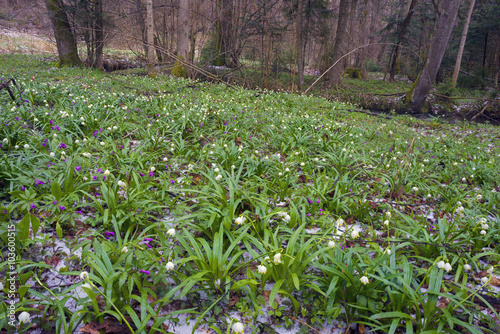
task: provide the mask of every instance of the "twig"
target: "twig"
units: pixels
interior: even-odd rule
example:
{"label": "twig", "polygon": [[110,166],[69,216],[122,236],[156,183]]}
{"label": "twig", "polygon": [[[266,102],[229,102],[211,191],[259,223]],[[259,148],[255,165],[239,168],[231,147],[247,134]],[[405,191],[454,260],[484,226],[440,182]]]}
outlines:
{"label": "twig", "polygon": [[291,316],[288,316],[289,318],[299,322],[304,325],[308,327],[317,333],[321,333],[320,332],[306,323],[298,319]]}
{"label": "twig", "polygon": [[471,121],[474,121],[476,118],[477,117],[480,115],[482,115],[488,106],[488,102],[487,102],[481,111],[475,115],[471,118]]}

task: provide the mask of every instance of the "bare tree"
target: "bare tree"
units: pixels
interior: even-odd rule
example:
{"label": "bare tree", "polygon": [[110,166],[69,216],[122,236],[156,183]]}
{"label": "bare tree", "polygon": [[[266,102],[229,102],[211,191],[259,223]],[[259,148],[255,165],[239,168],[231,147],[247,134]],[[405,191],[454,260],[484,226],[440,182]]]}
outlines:
{"label": "bare tree", "polygon": [[406,102],[409,103],[410,107],[413,112],[421,112],[424,108],[425,101],[434,82],[448,44],[449,39],[453,28],[455,24],[460,2],[460,0],[449,0],[447,1],[442,1],[441,6],[438,11],[439,15],[436,26],[434,35],[425,65],[406,97]]}
{"label": "bare tree", "polygon": [[147,44],[146,48],[147,56],[147,70],[149,78],[155,78],[156,74],[154,66],[155,62],[154,49],[154,33],[153,29],[154,25],[153,18],[153,0],[146,0],[146,10]]}
{"label": "bare tree", "polygon": [[45,0],[47,9],[53,28],[57,46],[60,66],[76,66],[83,65],[78,55],[77,45],[69,23],[67,14],[64,9],[64,5],[61,0]]}
{"label": "bare tree", "polygon": [[[351,2],[350,0],[340,0],[339,10],[339,14],[336,33],[333,50],[332,59],[331,58],[332,63],[336,63],[342,57],[347,53],[347,45],[346,47],[348,36],[348,25]],[[346,66],[346,62],[345,58],[330,70],[330,85],[337,85],[340,83],[340,79]]]}
{"label": "bare tree", "polygon": [[468,14],[465,22],[461,38],[457,57],[456,62],[452,76],[452,84],[454,88],[456,84],[461,65],[462,57],[468,32],[469,27],[475,3],[475,0],[471,0],[470,2]]}
{"label": "bare tree", "polygon": [[[190,61],[190,42],[189,38],[191,26],[189,22],[190,22],[190,0],[180,0],[179,3],[178,40],[177,43],[177,56],[183,61]],[[189,68],[184,65],[180,61],[176,61],[173,69],[171,74],[181,77],[189,77]]]}

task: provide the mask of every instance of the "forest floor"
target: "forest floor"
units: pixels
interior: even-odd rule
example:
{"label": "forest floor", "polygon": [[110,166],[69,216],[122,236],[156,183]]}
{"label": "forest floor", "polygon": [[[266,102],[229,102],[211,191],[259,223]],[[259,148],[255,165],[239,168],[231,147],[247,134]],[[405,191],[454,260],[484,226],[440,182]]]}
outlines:
{"label": "forest floor", "polygon": [[[15,297],[0,299],[0,328],[3,332],[36,333],[128,333],[226,333],[244,326],[243,333],[434,333],[498,333],[500,326],[500,232],[500,132],[494,125],[457,121],[454,125],[437,118],[422,120],[402,115],[374,115],[356,111],[357,106],[320,97],[238,88],[171,77],[163,72],[152,80],[139,71],[105,73],[89,68],[57,68],[55,57],[36,55],[0,55],[0,82],[14,77],[17,86],[10,82],[14,102],[5,89],[0,92],[0,232],[3,258],[9,258],[6,235],[15,229]],[[8,297],[9,260],[0,263],[0,294]],[[9,302],[16,303],[14,327],[6,319]],[[31,322],[16,321],[22,315]]]}

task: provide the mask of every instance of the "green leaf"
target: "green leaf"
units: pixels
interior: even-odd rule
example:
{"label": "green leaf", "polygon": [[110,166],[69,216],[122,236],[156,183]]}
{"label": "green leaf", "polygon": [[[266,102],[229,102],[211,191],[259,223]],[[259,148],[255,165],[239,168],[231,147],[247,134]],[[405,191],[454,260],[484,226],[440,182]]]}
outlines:
{"label": "green leaf", "polygon": [[299,279],[297,273],[291,273],[292,279],[296,289],[299,290],[300,290],[300,286]]}
{"label": "green leaf", "polygon": [[56,181],[53,181],[52,184],[51,189],[51,193],[55,198],[58,202],[62,197],[62,192],[60,184]]}
{"label": "green leaf", "polygon": [[56,233],[58,238],[61,239],[63,235],[63,232],[60,224],[59,223],[58,221],[56,224]]}
{"label": "green leaf", "polygon": [[272,306],[272,305],[277,294],[285,280],[284,279],[280,279],[280,280],[276,282],[271,291],[269,298],[269,306],[273,307]]}

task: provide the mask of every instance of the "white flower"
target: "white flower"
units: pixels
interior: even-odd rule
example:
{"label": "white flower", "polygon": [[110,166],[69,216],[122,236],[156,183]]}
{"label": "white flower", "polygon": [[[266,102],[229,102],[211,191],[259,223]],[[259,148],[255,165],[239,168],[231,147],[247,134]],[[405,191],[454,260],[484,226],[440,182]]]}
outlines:
{"label": "white flower", "polygon": [[389,224],[389,220],[386,220],[382,223],[386,226],[390,225]]}
{"label": "white flower", "polygon": [[386,253],[389,255],[391,255],[391,250],[392,249],[388,248],[383,252]]}
{"label": "white flower", "polygon": [[87,177],[83,177],[83,181],[87,181],[89,179]]}
{"label": "white flower", "polygon": [[286,214],[283,219],[288,222],[288,220],[289,222],[291,218],[290,215]]}
{"label": "white flower", "polygon": [[79,287],[84,288],[91,289],[91,288],[90,284],[86,283],[83,284]]}
{"label": "white flower", "polygon": [[231,168],[234,169],[237,167],[234,165],[232,165]]}
{"label": "white flower", "polygon": [[358,237],[359,237],[359,231],[355,230],[354,229],[351,233],[351,237],[354,239]]}
{"label": "white flower", "polygon": [[168,161],[168,159],[169,158],[165,157],[163,159],[164,162]]}
{"label": "white flower", "polygon": [[337,228],[343,225],[345,221],[341,218],[338,218],[336,222],[336,226]]}
{"label": "white flower", "polygon": [[305,167],[305,163],[303,162],[299,165],[303,167],[304,165]]}
{"label": "white flower", "polygon": [[262,265],[258,265],[257,267],[258,273],[263,274],[265,274],[267,271],[267,267]]}
{"label": "white flower", "polygon": [[151,172],[154,172],[155,171],[155,167],[153,166],[151,166],[150,169]]}
{"label": "white flower", "polygon": [[220,174],[218,175],[217,175],[215,179],[218,181],[222,179],[222,175]]}
{"label": "white flower", "polygon": [[365,285],[369,283],[369,280],[367,276],[362,276],[360,279],[361,282]]}
{"label": "white flower", "polygon": [[25,323],[23,322],[30,322],[30,314],[27,312],[23,311],[19,316],[19,318],[18,316],[19,322]]}
{"label": "white flower", "polygon": [[57,137],[57,134],[55,133],[54,132],[53,137]]}
{"label": "white flower", "polygon": [[445,265],[444,260],[443,262],[442,260],[438,262],[437,265],[438,268],[443,269]]}
{"label": "white flower", "polygon": [[413,191],[418,192],[419,191],[418,187],[413,187],[412,189]]}
{"label": "white flower", "polygon": [[117,183],[119,187],[126,187],[126,183],[124,181],[120,180],[117,182]]}
{"label": "white flower", "polygon": [[432,197],[430,193],[427,195],[427,198],[431,198]]}
{"label": "white flower", "polygon": [[81,280],[84,280],[89,279],[89,276],[88,272],[84,271],[82,271],[79,276]]}
{"label": "white flower", "polygon": [[485,230],[489,229],[489,225],[485,224],[481,224],[482,229]]}
{"label": "white flower", "polygon": [[104,175],[109,176],[110,175],[110,171],[106,169],[104,172]]}
{"label": "white flower", "polygon": [[257,150],[255,150],[255,154],[259,154],[259,151]]}
{"label": "white flower", "polygon": [[2,142],[7,144],[9,142],[8,138],[4,138],[3,140],[4,141]]}
{"label": "white flower", "polygon": [[274,262],[277,264],[281,263],[281,253],[278,253],[274,255]]}
{"label": "white flower", "polygon": [[243,333],[244,331],[244,326],[241,322],[237,322],[232,325],[232,331],[235,333]]}
{"label": "white flower", "polygon": [[214,171],[216,173],[218,173],[220,171],[219,168],[215,168]]}
{"label": "white flower", "polygon": [[170,261],[170,262],[167,263],[166,266],[167,271],[173,270],[175,266],[174,263]]}
{"label": "white flower", "polygon": [[75,140],[75,143],[78,144],[81,142],[79,140]]}
{"label": "white flower", "polygon": [[25,144],[24,147],[25,149],[29,149],[29,145],[27,144]]}
{"label": "white flower", "polygon": [[468,264],[466,264],[463,266],[465,271],[467,271],[471,270],[471,266]]}
{"label": "white flower", "polygon": [[474,178],[474,175],[471,175],[470,178]]}
{"label": "white flower", "polygon": [[481,283],[484,285],[488,283],[489,279],[486,275],[485,277],[481,278]]}
{"label": "white flower", "polygon": [[481,230],[480,234],[482,235],[486,235],[487,233],[485,230]]}
{"label": "white flower", "polygon": [[466,178],[464,176],[462,179],[462,182],[465,182],[466,180]]}
{"label": "white flower", "polygon": [[55,153],[53,152],[52,151],[49,155],[51,156],[49,157],[55,157]]}
{"label": "white flower", "polygon": [[124,246],[121,251],[121,253],[127,253],[128,252],[128,248],[125,246]]}
{"label": "white flower", "polygon": [[281,176],[283,175],[282,172],[279,172],[278,175]]}
{"label": "white flower", "polygon": [[244,223],[246,219],[245,217],[241,216],[237,218],[236,217],[235,223],[236,221],[236,224],[240,225]]}
{"label": "white flower", "polygon": [[482,195],[478,194],[477,193],[476,198],[479,202],[482,198]]}
{"label": "white flower", "polygon": [[168,230],[167,233],[168,235],[173,236],[177,233],[176,232],[174,228],[172,228]]}
{"label": "white flower", "polygon": [[100,142],[101,147],[102,146],[105,146],[105,143],[104,142]]}
{"label": "white flower", "polygon": [[388,211],[385,213],[388,218],[392,217],[391,216],[391,213],[392,212]]}
{"label": "white flower", "polygon": [[336,244],[333,240],[331,240],[328,242],[328,246],[331,248],[334,248]]}
{"label": "white flower", "polygon": [[15,149],[18,149],[20,147],[17,145],[15,145]]}
{"label": "white flower", "polygon": [[452,270],[452,267],[450,263],[446,263],[443,268],[445,270],[448,272]]}
{"label": "white flower", "polygon": [[489,266],[491,267],[487,270],[487,273],[491,275],[492,274],[494,270],[493,266]]}

